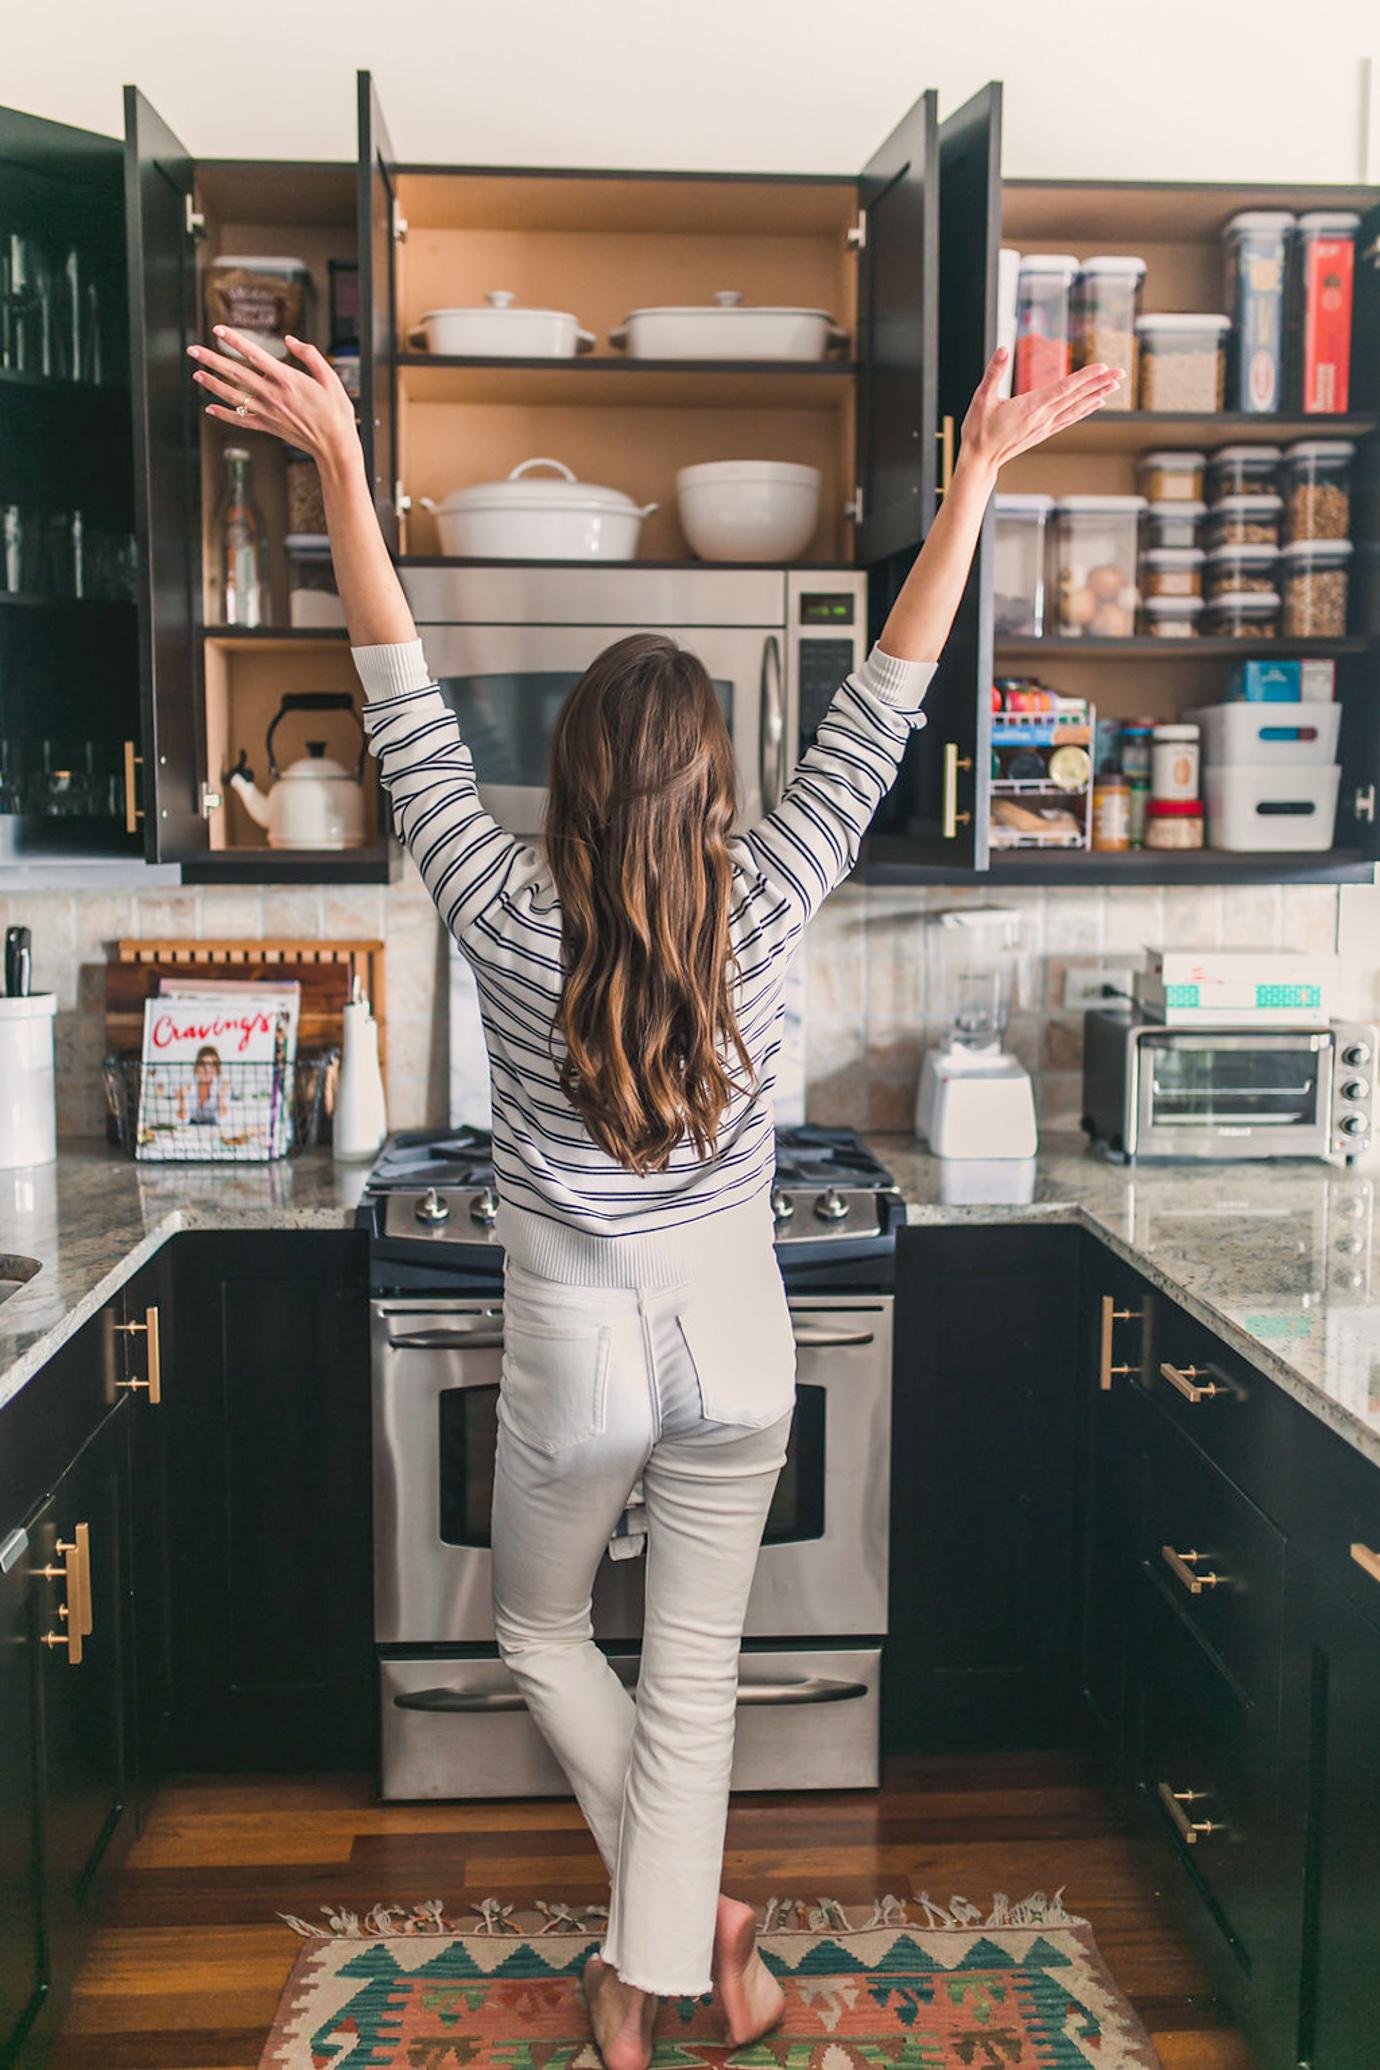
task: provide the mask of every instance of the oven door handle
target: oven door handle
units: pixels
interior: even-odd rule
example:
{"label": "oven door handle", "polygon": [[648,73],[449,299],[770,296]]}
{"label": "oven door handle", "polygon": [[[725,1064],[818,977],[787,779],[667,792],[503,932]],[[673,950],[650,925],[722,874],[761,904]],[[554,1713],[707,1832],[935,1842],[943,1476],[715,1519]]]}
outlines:
{"label": "oven door handle", "polygon": [[770,814],[779,806],[784,789],[787,754],[785,713],[780,644],[774,634],[768,634],[763,645],[759,685],[759,778],[763,813]]}
{"label": "oven door handle", "polygon": [[[739,1684],[738,1705],[801,1705],[863,1699],[870,1694],[867,1684],[822,1676],[817,1676],[791,1681]],[[394,1695],[395,1708],[432,1713],[483,1713],[525,1711],[526,1699],[515,1689],[459,1690],[437,1687]]]}
{"label": "oven door handle", "polygon": [[502,1348],[503,1334],[488,1326],[471,1331],[461,1331],[442,1329],[423,1330],[399,1335],[390,1334],[387,1341],[390,1349],[443,1350],[461,1350]]}
{"label": "oven door handle", "polygon": [[875,1340],[872,1330],[840,1331],[806,1326],[795,1328],[794,1334],[796,1345],[807,1348],[832,1348],[861,1347],[871,1345]]}

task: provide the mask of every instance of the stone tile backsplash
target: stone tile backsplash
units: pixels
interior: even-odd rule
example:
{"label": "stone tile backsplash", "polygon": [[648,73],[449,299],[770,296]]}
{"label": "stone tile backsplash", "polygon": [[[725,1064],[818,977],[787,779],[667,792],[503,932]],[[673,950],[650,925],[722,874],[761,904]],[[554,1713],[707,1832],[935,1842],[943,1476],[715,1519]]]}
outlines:
{"label": "stone tile backsplash", "polygon": [[[873,1129],[910,1129],[921,1056],[933,1034],[926,977],[926,916],[949,905],[990,900],[1022,909],[1032,983],[1012,1022],[1010,1044],[1033,1074],[1044,1127],[1077,1126],[1082,1022],[1062,1006],[1069,965],[1134,961],[1147,941],[1180,947],[1233,944],[1342,951],[1344,1013],[1380,1017],[1380,887],[1281,886],[969,891],[844,885],[827,903],[812,927],[805,951],[805,1036],[808,1113],[816,1122]],[[0,923],[23,920],[34,932],[35,987],[56,991],[60,1131],[97,1136],[105,1130],[99,1074],[103,1045],[105,945],[122,936],[383,938],[387,945],[389,1107],[394,1127],[434,1123],[447,1113],[446,944],[430,901],[409,860],[396,884],[359,887],[206,887],[142,892],[52,891],[0,894]]]}

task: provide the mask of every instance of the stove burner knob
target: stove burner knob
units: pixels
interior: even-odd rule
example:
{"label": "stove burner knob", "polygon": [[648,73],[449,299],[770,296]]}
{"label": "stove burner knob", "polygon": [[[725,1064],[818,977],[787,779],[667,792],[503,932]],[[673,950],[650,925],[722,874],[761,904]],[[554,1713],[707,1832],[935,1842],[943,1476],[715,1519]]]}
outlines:
{"label": "stove burner knob", "polygon": [[498,1209],[497,1195],[491,1187],[485,1187],[471,1199],[469,1211],[471,1219],[475,1222],[484,1226],[492,1226],[496,1220]]}
{"label": "stove burner knob", "polygon": [[430,1187],[422,1195],[416,1204],[415,1219],[425,1225],[434,1226],[443,1223],[449,1218],[450,1210],[448,1202],[441,1197],[435,1187]]}
{"label": "stove burner knob", "polygon": [[771,1212],[776,1223],[780,1224],[788,1222],[793,1216],[795,1212],[794,1202],[786,1191],[779,1186],[773,1188],[770,1198]]}
{"label": "stove burner knob", "polygon": [[827,1222],[836,1222],[845,1219],[849,1212],[848,1202],[836,1188],[830,1188],[816,1199],[814,1209],[816,1217]]}

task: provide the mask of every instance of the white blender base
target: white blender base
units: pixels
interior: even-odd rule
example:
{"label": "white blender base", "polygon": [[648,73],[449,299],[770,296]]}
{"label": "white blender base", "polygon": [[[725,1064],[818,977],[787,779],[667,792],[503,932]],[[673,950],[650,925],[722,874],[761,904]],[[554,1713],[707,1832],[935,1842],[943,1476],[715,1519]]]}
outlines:
{"label": "white blender base", "polygon": [[932,1049],[925,1054],[917,1101],[916,1132],[938,1157],[1001,1160],[1034,1158],[1038,1147],[1032,1084],[1028,1074],[1014,1056],[1004,1051],[981,1052]]}

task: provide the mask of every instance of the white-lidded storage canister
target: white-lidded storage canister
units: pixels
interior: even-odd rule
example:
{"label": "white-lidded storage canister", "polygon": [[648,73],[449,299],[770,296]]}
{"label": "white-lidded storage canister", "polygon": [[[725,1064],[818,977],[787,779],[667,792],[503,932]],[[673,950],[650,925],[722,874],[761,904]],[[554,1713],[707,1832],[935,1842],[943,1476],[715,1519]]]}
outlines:
{"label": "white-lidded storage canister", "polygon": [[50,992],[16,996],[0,995],[0,1169],[53,1162],[56,1153],[54,1030],[56,996]]}

